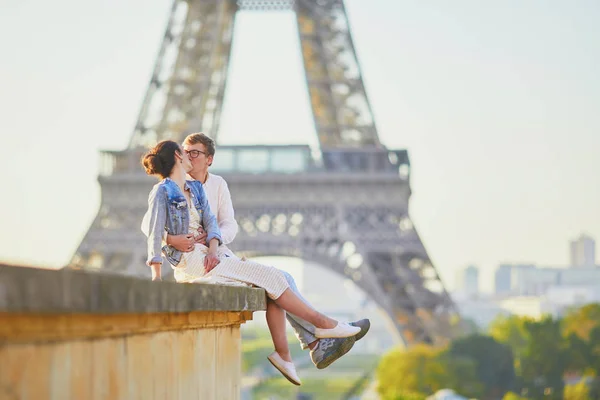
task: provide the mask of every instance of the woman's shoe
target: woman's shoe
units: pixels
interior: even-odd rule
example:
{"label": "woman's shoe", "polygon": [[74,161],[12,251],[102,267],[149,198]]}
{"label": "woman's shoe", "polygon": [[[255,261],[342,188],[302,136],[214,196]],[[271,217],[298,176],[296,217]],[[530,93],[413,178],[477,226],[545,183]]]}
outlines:
{"label": "woman's shoe", "polygon": [[301,383],[300,379],[297,374],[294,364],[292,362],[288,362],[282,359],[280,355],[276,352],[274,352],[267,357],[273,366],[280,371],[285,378],[292,383],[299,386]]}
{"label": "woman's shoe", "polygon": [[343,338],[353,336],[360,332],[361,328],[356,326],[349,325],[348,323],[342,322],[338,322],[336,327],[329,329],[315,328],[315,337],[320,338]]}

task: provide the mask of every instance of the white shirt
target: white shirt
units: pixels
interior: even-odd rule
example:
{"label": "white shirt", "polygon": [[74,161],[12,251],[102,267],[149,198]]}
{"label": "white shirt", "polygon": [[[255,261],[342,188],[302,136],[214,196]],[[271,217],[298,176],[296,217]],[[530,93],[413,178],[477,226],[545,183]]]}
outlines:
{"label": "white shirt", "polygon": [[220,176],[209,173],[207,179],[203,186],[208,198],[208,202],[212,213],[216,216],[221,233],[222,241],[224,245],[231,243],[235,238],[238,232],[238,225],[234,217],[234,209],[232,203],[231,196],[226,181]]}
{"label": "white shirt", "polygon": [[[226,245],[234,240],[239,228],[237,222],[234,217],[234,211],[230,193],[226,181],[220,176],[208,173],[207,179],[203,186],[205,193],[206,193],[211,211],[216,217],[221,233],[223,251],[230,256],[234,256],[234,254]],[[162,242],[166,243],[167,233],[165,230]],[[148,213],[145,214],[144,219],[148,218]],[[188,176],[189,179],[194,179],[192,178]]]}

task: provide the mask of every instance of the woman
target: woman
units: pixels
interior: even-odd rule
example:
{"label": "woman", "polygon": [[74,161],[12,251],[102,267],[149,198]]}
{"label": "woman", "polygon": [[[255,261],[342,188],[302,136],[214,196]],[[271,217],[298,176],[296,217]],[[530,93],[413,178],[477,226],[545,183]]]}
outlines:
{"label": "woman", "polygon": [[[168,260],[174,270],[175,279],[179,282],[192,282],[208,278],[217,278],[250,284],[265,289],[268,295],[266,318],[276,350],[267,359],[291,382],[297,385],[301,384],[292,361],[285,332],[285,311],[290,312],[314,325],[316,338],[340,338],[353,336],[360,332],[360,328],[332,319],[318,312],[301,300],[291,289],[284,275],[278,269],[254,262],[241,260],[227,255],[218,249],[221,243],[220,233],[215,216],[211,213],[207,198],[200,182],[194,181],[186,181],[186,174],[192,167],[190,160],[176,142],[166,140],[159,143],[143,157],[142,162],[147,174],[159,176],[162,180],[154,186],[149,196],[148,218],[144,219],[143,231],[148,233],[148,264],[151,268],[153,280],[161,280],[162,254]],[[161,247],[165,230],[172,235],[186,234],[190,232],[196,232],[201,224],[207,233],[206,242],[208,246],[196,243],[193,252],[183,253],[168,245]]]}

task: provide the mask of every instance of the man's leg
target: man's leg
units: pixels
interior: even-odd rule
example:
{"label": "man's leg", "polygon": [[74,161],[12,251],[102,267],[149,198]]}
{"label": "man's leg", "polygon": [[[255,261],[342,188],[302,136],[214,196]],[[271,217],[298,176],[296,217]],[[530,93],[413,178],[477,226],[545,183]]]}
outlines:
{"label": "man's leg", "polygon": [[[286,313],[286,318],[294,330],[295,334],[299,341],[303,350],[310,349],[310,356],[312,361],[319,370],[325,368],[348,352],[353,346],[356,340],[360,339],[366,334],[370,327],[370,323],[368,319],[358,321],[352,324],[361,328],[360,333],[353,337],[337,339],[319,339],[314,336],[314,325],[303,319],[290,313]],[[297,288],[295,281],[291,275],[285,271],[281,271],[284,275],[291,289],[301,300],[310,305]]]}
{"label": "man's leg", "polygon": [[[294,330],[295,334],[299,341],[303,350],[314,348],[319,339],[314,336],[315,326],[307,321],[290,313],[286,313],[286,318]],[[295,281],[291,275],[285,271],[281,271],[284,275],[292,291],[304,302],[308,305],[310,304],[301,294],[297,287]]]}

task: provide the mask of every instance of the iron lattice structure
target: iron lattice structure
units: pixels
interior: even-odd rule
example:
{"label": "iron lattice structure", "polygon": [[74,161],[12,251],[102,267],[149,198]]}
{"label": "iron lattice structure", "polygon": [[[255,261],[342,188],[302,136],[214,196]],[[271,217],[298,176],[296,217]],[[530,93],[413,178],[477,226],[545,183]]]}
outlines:
{"label": "iron lattice structure", "polygon": [[459,316],[409,217],[410,165],[406,150],[387,150],[379,140],[350,33],[343,0],[256,1],[252,0],[175,0],[149,86],[127,150],[103,152],[99,180],[102,191],[101,208],[73,258],[71,266],[147,276],[145,238],[139,229],[153,179],[144,175],[138,161],[146,147],[166,138],[180,141],[191,131],[204,131],[218,139],[218,130],[227,78],[236,12],[241,9],[292,9],[296,15],[310,101],[320,146],[319,151],[313,151],[307,146],[220,146],[212,170],[225,178],[229,183],[240,231],[232,246],[235,251],[251,256],[286,255],[316,262],[352,280],[375,300],[390,316],[405,344],[443,342],[453,335],[452,321]]}

